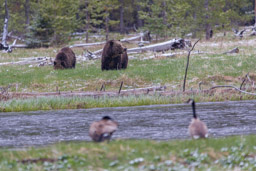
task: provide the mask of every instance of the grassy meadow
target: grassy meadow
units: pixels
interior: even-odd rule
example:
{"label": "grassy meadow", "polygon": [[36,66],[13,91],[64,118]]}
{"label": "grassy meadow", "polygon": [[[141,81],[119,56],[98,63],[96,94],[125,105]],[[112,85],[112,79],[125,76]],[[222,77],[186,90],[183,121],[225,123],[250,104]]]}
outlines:
{"label": "grassy meadow", "polygon": [[142,170],[152,171],[161,170],[182,171],[189,170],[225,171],[236,170],[256,170],[256,148],[255,144],[256,136],[240,136],[221,138],[217,139],[187,140],[156,141],[142,140],[114,140],[108,143],[75,142],[61,143],[44,147],[36,147],[24,149],[17,149],[9,150],[4,148],[0,149],[0,169],[4,171],[7,170],[17,170],[21,171],[30,170],[92,170],[96,171],[107,170],[125,170],[129,171]]}
{"label": "grassy meadow", "polygon": [[[166,91],[175,91],[180,92],[182,88],[187,56],[187,50],[174,50],[165,53],[174,53],[185,52],[170,58],[161,56],[163,53],[153,53],[129,54],[130,59],[127,70],[113,71],[106,71],[102,72],[100,68],[100,60],[90,60],[84,61],[78,60],[75,69],[67,70],[53,70],[52,66],[45,66],[39,67],[36,65],[18,65],[12,64],[0,66],[0,87],[5,87],[11,84],[10,92],[53,92],[57,89],[60,91],[98,91],[104,82],[106,86],[106,91],[118,91],[121,82],[124,81],[123,89],[148,87],[161,85],[167,87]],[[196,46],[194,52],[203,52],[198,54],[192,54],[190,58],[190,62],[187,79],[186,90],[198,90],[200,82],[202,89],[208,89],[216,85],[231,85],[239,87],[241,84],[245,75],[249,72],[250,79],[255,82],[256,78],[255,64],[256,60],[255,56],[256,52],[256,38],[247,36],[241,40],[237,38],[233,37],[231,32],[224,38],[220,32],[210,41],[201,40]],[[171,98],[161,97],[151,97],[143,96],[139,97],[138,103],[130,103],[134,97],[118,98],[113,98],[113,103],[109,104],[104,97],[95,100],[88,98],[74,98],[62,99],[58,98],[26,100],[17,100],[1,101],[0,111],[10,111],[8,108],[14,109],[11,111],[52,109],[75,108],[107,107],[120,105],[122,106],[155,104],[178,103],[192,96],[182,94]],[[0,59],[0,63],[20,61],[32,57],[52,57],[53,60],[56,54],[61,47],[50,47],[52,48],[28,49],[16,49],[11,53],[2,53]],[[213,101],[230,100],[255,99],[255,96],[241,94],[237,92],[233,92],[226,95],[222,93],[216,94],[212,96],[199,94],[192,97],[200,101]],[[86,48],[72,48],[77,56],[81,56],[84,52]],[[222,54],[236,47],[240,48],[238,54]],[[91,52],[102,48],[103,46],[88,47]],[[142,59],[153,55],[157,58],[144,60]],[[135,44],[125,43],[128,48],[136,46]],[[247,89],[253,88],[251,82],[246,85]],[[29,101],[36,101],[37,107],[33,106]],[[94,105],[89,101],[95,101]],[[41,102],[45,103],[42,108]],[[192,44],[196,41],[192,39]],[[23,105],[31,106],[30,108]],[[53,105],[51,101],[55,101]]]}

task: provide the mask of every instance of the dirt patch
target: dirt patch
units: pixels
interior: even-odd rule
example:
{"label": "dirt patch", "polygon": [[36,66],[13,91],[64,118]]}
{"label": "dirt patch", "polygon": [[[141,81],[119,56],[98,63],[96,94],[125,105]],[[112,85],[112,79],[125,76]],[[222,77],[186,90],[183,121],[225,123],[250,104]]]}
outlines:
{"label": "dirt patch", "polygon": [[[35,83],[31,85],[32,88],[46,88],[47,86],[46,84]],[[49,85],[48,85],[49,86]]]}
{"label": "dirt patch", "polygon": [[217,75],[215,76],[210,76],[205,80],[209,81],[222,82],[233,82],[237,83],[238,82],[242,82],[242,77],[238,77],[226,76]]}

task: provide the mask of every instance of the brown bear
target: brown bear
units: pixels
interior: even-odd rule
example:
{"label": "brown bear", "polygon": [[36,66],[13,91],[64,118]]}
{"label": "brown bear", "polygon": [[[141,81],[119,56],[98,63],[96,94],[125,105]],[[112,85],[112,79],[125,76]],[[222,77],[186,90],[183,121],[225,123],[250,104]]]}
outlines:
{"label": "brown bear", "polygon": [[74,52],[68,47],[65,47],[60,50],[60,51],[56,56],[55,60],[54,61],[54,69],[60,69],[75,68],[76,61],[76,57]]}
{"label": "brown bear", "polygon": [[101,61],[101,69],[104,70],[111,70],[124,69],[127,67],[128,61],[128,57],[126,52],[126,48],[124,47],[120,41],[114,40],[109,40],[105,45],[103,49]]}
{"label": "brown bear", "polygon": [[122,65],[118,68],[125,69],[126,69],[128,64],[128,57],[126,49],[121,56],[121,60],[120,65]]}

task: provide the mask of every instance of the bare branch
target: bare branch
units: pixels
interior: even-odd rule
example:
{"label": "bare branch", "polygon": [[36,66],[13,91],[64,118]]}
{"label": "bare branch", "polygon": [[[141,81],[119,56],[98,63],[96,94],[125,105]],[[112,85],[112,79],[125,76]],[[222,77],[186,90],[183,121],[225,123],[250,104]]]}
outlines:
{"label": "bare branch", "polygon": [[103,83],[101,87],[100,91],[104,90],[105,92],[105,83]]}
{"label": "bare branch", "polygon": [[245,76],[240,86],[240,90],[241,90],[244,83],[248,77],[247,77],[249,73],[249,71]]}
{"label": "bare branch", "polygon": [[183,93],[185,91],[185,87],[187,74],[189,63],[189,59],[191,51],[193,51],[193,50],[195,46],[200,40],[199,38],[194,44],[190,50],[189,51],[187,58],[187,63],[185,73],[183,87]]}
{"label": "bare branch", "polygon": [[214,88],[219,88],[228,87],[233,88],[238,91],[243,93],[251,95],[255,95],[256,97],[256,93],[252,93],[245,91],[241,90],[238,88],[234,86],[230,85],[220,85],[212,87],[208,90],[216,89]]}
{"label": "bare branch", "polygon": [[122,81],[120,86],[118,94],[122,93],[121,92],[122,87],[123,85],[123,81]]}

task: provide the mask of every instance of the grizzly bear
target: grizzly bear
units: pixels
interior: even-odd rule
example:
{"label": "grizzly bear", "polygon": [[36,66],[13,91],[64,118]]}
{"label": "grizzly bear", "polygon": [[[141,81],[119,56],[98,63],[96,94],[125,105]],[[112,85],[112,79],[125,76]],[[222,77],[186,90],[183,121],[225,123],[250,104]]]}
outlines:
{"label": "grizzly bear", "polygon": [[124,69],[126,69],[128,64],[128,57],[126,49],[121,56],[121,60],[120,65],[122,66],[119,66],[119,68]]}
{"label": "grizzly bear", "polygon": [[76,61],[76,57],[74,52],[68,47],[65,47],[60,50],[60,51],[56,56],[55,60],[54,61],[54,69],[60,69],[75,68]]}
{"label": "grizzly bear", "polygon": [[114,40],[109,40],[105,45],[103,49],[101,61],[101,67],[102,71],[105,70],[111,70],[124,69],[127,67],[128,61],[128,57],[126,52],[126,48],[124,47],[120,41]]}

